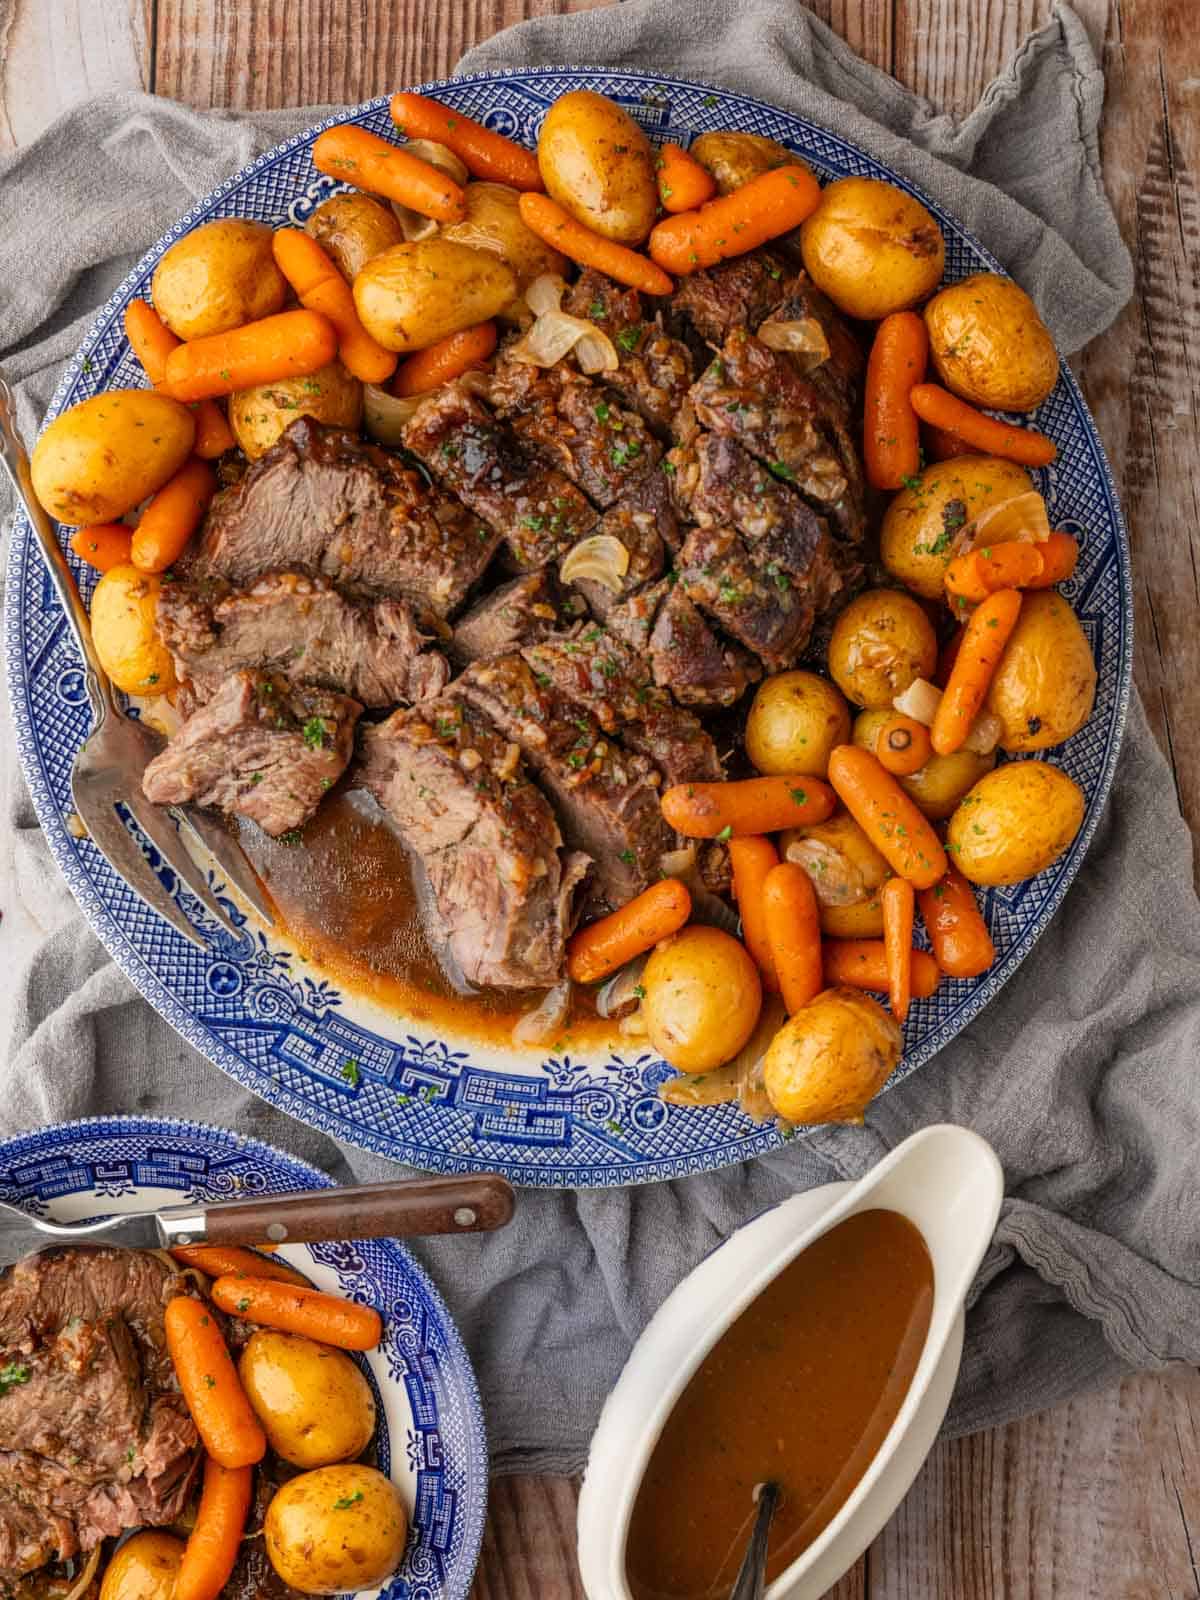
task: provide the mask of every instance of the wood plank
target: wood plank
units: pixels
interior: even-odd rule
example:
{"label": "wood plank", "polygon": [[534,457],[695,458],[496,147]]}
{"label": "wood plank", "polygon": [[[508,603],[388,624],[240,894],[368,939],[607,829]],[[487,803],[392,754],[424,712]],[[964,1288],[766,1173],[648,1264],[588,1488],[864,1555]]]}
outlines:
{"label": "wood plank", "polygon": [[28,144],[67,107],[87,96],[115,89],[146,89],[150,78],[152,0],[61,0],[0,0],[0,151]]}
{"label": "wood plank", "polygon": [[1053,0],[895,0],[893,73],[900,81],[931,100],[938,110],[958,116],[974,107],[984,89],[1032,28],[1039,26],[1050,16]]}

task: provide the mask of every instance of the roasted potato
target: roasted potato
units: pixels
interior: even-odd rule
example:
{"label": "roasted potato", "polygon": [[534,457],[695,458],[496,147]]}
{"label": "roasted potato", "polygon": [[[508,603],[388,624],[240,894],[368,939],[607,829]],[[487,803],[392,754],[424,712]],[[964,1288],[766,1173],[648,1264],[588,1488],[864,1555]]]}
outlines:
{"label": "roasted potato", "polygon": [[818,912],[821,931],[826,938],[865,939],[878,939],[883,937],[883,904],[879,893],[867,900],[846,906],[818,906]]}
{"label": "roasted potato", "polygon": [[1058,380],[1059,362],[1053,341],[1029,295],[1012,280],[994,273],[978,273],[940,291],[923,310],[930,339],[930,354],[939,378],[949,389],[975,405],[1009,411],[1032,411],[1048,396]]}
{"label": "roasted potato", "polygon": [[404,239],[400,223],[390,208],[363,192],[337,194],[316,207],[305,223],[305,231],[325,249],[347,281],[351,284],[367,262]]}
{"label": "roasted potato", "polygon": [[741,943],[717,928],[693,923],[655,948],[641,977],[645,993],[641,1011],[652,1047],[673,1066],[688,1072],[705,1072],[724,1064],[740,1051],[754,1030],[761,1007],[761,983],[757,968]]}
{"label": "roasted potato", "polygon": [[191,451],[196,431],[192,412],[174,400],[146,389],[112,389],[76,404],[49,424],[35,444],[31,462],[32,483],[38,499],[49,514],[66,524],[81,525],[117,520],[162,486],[180,468]]}
{"label": "roasted potato", "polygon": [[[522,220],[519,213],[519,191],[504,184],[489,182],[471,182],[464,189],[467,214],[463,221],[445,225],[440,230],[440,236],[499,256],[514,272],[521,293],[538,276],[548,273],[564,276],[568,269],[567,258],[539,239]],[[511,321],[522,321],[523,300],[505,309],[498,314]]]}
{"label": "roasted potato", "polygon": [[889,183],[867,177],[849,177],[836,180],[824,189],[818,208],[802,223],[800,238],[804,265],[815,284],[846,314],[864,320],[878,320],[892,313],[915,305],[932,293],[942,277],[945,255],[943,235],[934,218],[920,202]]}
{"label": "roasted potato", "polygon": [[146,574],[129,564],[114,566],[100,578],[92,597],[90,620],[94,644],[102,666],[114,684],[128,694],[150,697],[166,694],[177,686],[173,659],[158,633],[156,611],[161,582],[159,576]]}
{"label": "roasted potato", "polygon": [[273,229],[260,222],[229,218],[211,221],[187,233],[163,255],[152,278],[153,303],[160,317],[177,337],[187,340],[220,333],[280,311],[286,302],[289,287],[272,254]]}
{"label": "roasted potato", "polygon": [[1018,619],[992,680],[985,705],[1003,724],[1001,747],[1010,753],[1041,750],[1066,740],[1085,724],[1094,706],[1097,675],[1090,645],[1070,604],[1055,590],[1026,592]]}
{"label": "roasted potato", "polygon": [[[943,821],[951,815],[963,797],[975,783],[996,765],[996,754],[981,755],[961,749],[948,756],[933,754],[923,767],[913,774],[897,775],[896,779],[928,818]],[[865,711],[856,719],[852,734],[853,743],[874,753],[880,727],[889,719],[889,710]]]}
{"label": "roasted potato", "polygon": [[717,131],[700,135],[689,147],[689,153],[715,180],[719,194],[728,194],[753,178],[782,165],[806,165],[783,145],[769,138],[757,134],[732,131]]}
{"label": "roasted potato", "polygon": [[862,592],[838,615],[829,641],[828,668],[838,686],[851,702],[868,709],[891,707],[894,698],[908,688],[917,677],[932,679],[937,665],[937,641],[931,621],[918,601],[901,590],[881,589]]}
{"label": "roasted potato", "polygon": [[363,385],[337,360],[306,377],[282,380],[233,393],[229,400],[229,422],[238,444],[251,461],[266,453],[290,424],[300,416],[309,416],[327,425],[357,430],[361,422],[363,411]]}
{"label": "roasted potato", "polygon": [[267,1554],[278,1576],[294,1589],[311,1594],[327,1594],[376,1588],[396,1570],[403,1555],[407,1534],[407,1515],[396,1486],[375,1468],[359,1464],[326,1466],[290,1479],[277,1492],[268,1505],[263,1529]]}
{"label": "roasted potato", "polygon": [[820,910],[861,906],[878,899],[878,892],[891,873],[891,868],[849,812],[839,811],[825,821],[786,831],[780,838],[782,858],[800,864],[811,878]]}
{"label": "roasted potato", "polygon": [[354,1459],[364,1450],[375,1432],[376,1408],[368,1383],[354,1361],[342,1351],[298,1335],[260,1328],[253,1333],[238,1361],[242,1385],[275,1453],[296,1467],[313,1468]]}
{"label": "roasted potato", "polygon": [[997,457],[965,455],[926,466],[914,482],[892,497],[884,516],[880,534],[880,556],[887,571],[906,587],[930,600],[942,599],[945,570],[953,556],[953,543],[958,530],[983,510],[1034,489],[1029,473],[1020,465]]}
{"label": "roasted potato", "polygon": [[653,152],[644,132],[633,118],[606,97],[587,89],[566,93],[552,105],[543,122],[537,145],[538,164],[548,194],[576,219],[603,236],[630,246],[645,241],[654,222],[658,203]]}
{"label": "roasted potato", "polygon": [[901,1032],[895,1020],[872,998],[849,988],[826,989],[789,1018],[770,1045],[763,1065],[766,1092],[776,1112],[791,1124],[862,1123],[865,1108],[881,1088],[901,1057]]}
{"label": "roasted potato", "polygon": [[494,317],[509,305],[517,293],[517,274],[493,253],[438,237],[396,245],[367,262],[354,281],[353,292],[358,314],[368,333],[386,349],[403,353],[425,348],[459,330]]}
{"label": "roasted potato", "polygon": [[155,1529],[135,1533],[113,1553],[103,1573],[98,1600],[172,1600],[176,1579],[185,1548],[183,1540],[165,1531]]}
{"label": "roasted potato", "polygon": [[1068,849],[1082,825],[1086,801],[1076,782],[1058,768],[1042,761],[1022,761],[1004,764],[980,780],[964,798],[949,821],[946,842],[953,862],[968,879],[981,886],[1003,886],[1020,882],[1046,869]]}
{"label": "roasted potato", "polygon": [[850,711],[842,695],[832,683],[812,672],[797,670],[769,676],[758,688],[747,719],[745,734],[745,751],[758,771],[764,774],[797,774],[825,778],[831,749],[849,738]]}

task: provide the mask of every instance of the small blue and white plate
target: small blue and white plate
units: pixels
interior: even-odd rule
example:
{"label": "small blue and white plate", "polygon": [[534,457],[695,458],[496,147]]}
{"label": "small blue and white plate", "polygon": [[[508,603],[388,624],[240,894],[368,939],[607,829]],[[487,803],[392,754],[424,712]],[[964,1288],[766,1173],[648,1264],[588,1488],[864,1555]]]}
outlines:
{"label": "small blue and white plate", "polygon": [[[18,519],[12,543],[6,601],[8,676],[21,758],[42,827],[60,868],[101,941],[147,999],[195,1047],[258,1095],[318,1129],[401,1162],[450,1173],[497,1169],[517,1183],[577,1187],[680,1177],[754,1157],[779,1143],[778,1130],[757,1125],[731,1105],[691,1109],[665,1105],[655,1091],[670,1069],[637,1047],[548,1054],[503,1051],[370,1005],[325,975],[305,976],[285,942],[266,938],[251,924],[237,941],[216,929],[145,842],[143,847],[184,910],[212,939],[209,953],[200,952],[141,904],[90,843],[68,831],[70,768],[90,724],[80,664],[27,525]],[[1001,990],[1044,930],[1084,858],[1112,780],[1132,681],[1132,603],[1128,548],[1110,471],[1092,419],[1067,368],[1034,421],[1058,443],[1058,460],[1037,476],[1054,524],[1077,533],[1082,545],[1078,570],[1063,587],[1093,648],[1099,675],[1095,710],[1086,727],[1047,756],[1080,783],[1087,800],[1086,820],[1069,853],[1035,879],[987,894],[985,911],[999,955],[993,968],[979,980],[944,980],[933,997],[913,1004],[895,1082],[930,1060]],[[913,185],[830,131],[746,96],[657,75],[546,67],[458,79],[428,86],[443,101],[531,147],[547,109],[562,93],[585,86],[615,98],[658,141],[688,144],[702,131],[735,128],[775,138],[801,155],[822,179],[867,174],[916,193]],[[123,311],[131,297],[149,295],[152,271],[166,249],[195,225],[221,215],[297,224],[341,185],[315,171],[309,158],[316,127],[267,153],[206,197],[150,250],[103,309],[59,386],[48,417],[109,386],[145,382],[123,333]],[[946,235],[948,280],[1003,267],[946,212],[922,194]],[[330,119],[393,134],[385,98]],[[70,557],[86,595],[96,575]]]}
{"label": "small blue and white plate", "polygon": [[[402,1568],[378,1594],[381,1600],[466,1600],[478,1557],[486,1509],[488,1456],[480,1401],[470,1361],[444,1305],[428,1277],[401,1245],[389,1239],[287,1246],[279,1253],[320,1288],[378,1309],[385,1332],[380,1346],[359,1358],[378,1406],[377,1465],[398,1485],[412,1522]],[[83,1221],[114,1213],[332,1186],[328,1175],[257,1140],[193,1122],[113,1116],[56,1125],[0,1142],[0,1199],[60,1222]]]}

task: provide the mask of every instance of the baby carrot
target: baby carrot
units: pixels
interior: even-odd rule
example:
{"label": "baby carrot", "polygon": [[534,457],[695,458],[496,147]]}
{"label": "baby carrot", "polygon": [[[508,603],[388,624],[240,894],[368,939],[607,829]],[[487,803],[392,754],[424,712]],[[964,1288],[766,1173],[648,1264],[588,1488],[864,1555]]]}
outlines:
{"label": "baby carrot", "polygon": [[931,731],[932,748],[940,755],[949,755],[961,747],[982,704],[1009,637],[1020,615],[1021,595],[1016,589],[1000,589],[986,596],[972,613],[966,624],[964,636],[935,715]]}
{"label": "baby carrot", "polygon": [[946,568],[944,583],[948,593],[974,604],[981,602],[989,594],[1004,587],[1016,589],[1039,586],[1045,563],[1042,544],[1018,540],[1011,540],[979,548],[953,559]]}
{"label": "baby carrot", "polygon": [[730,838],[728,846],[733,874],[734,891],[741,921],[743,940],[760,971],[764,990],[778,994],[780,986],[767,933],[764,898],[764,888],[768,876],[779,864],[778,853],[769,839],[760,835],[741,838]]}
{"label": "baby carrot", "polygon": [[1075,570],[1079,552],[1078,542],[1069,534],[1059,531],[1053,531],[1046,540],[1038,544],[1037,548],[1043,560],[1043,568],[1037,578],[1027,583],[1025,587],[1033,589],[1049,588],[1069,578]]}
{"label": "baby carrot", "polygon": [[115,566],[129,563],[133,529],[124,523],[104,523],[78,528],[70,540],[70,548],[79,557],[101,573],[106,572]]}
{"label": "baby carrot", "polygon": [[806,168],[791,164],[759,174],[737,189],[696,209],[660,220],[649,236],[649,253],[664,270],[682,276],[752,250],[766,241],[795,229],[816,208],[821,194],[816,179]]}
{"label": "baby carrot", "polygon": [[883,907],[885,961],[887,970],[890,1007],[897,1022],[903,1024],[908,1013],[912,990],[912,944],[915,898],[912,884],[899,877],[892,877],[885,882],[881,891]]}
{"label": "baby carrot", "polygon": [[785,862],[770,870],[763,891],[764,918],[771,956],[786,1009],[790,1016],[810,1001],[824,988],[820,926],[815,892],[807,872],[797,863]]}
{"label": "baby carrot", "polygon": [[[127,308],[125,318],[126,336],[155,389],[164,389],[167,357],[182,343],[165,325],[150,305],[144,300],[134,299]],[[214,459],[233,447],[235,440],[227,422],[215,400],[202,400],[193,407],[196,423],[194,453],[204,459]]]}
{"label": "baby carrot", "polygon": [[258,1254],[251,1250],[236,1246],[199,1245],[174,1247],[170,1254],[183,1265],[196,1268],[213,1278],[236,1274],[248,1275],[288,1282],[301,1286],[307,1286],[307,1280],[298,1272],[283,1263]]}
{"label": "baby carrot", "polygon": [[207,1451],[220,1465],[230,1468],[250,1466],[263,1458],[266,1448],[266,1438],[244,1392],[218,1322],[204,1301],[188,1296],[174,1296],[167,1304],[164,1321],[167,1345],[185,1402]]}
{"label": "baby carrot", "polygon": [[256,1276],[229,1275],[218,1278],[212,1288],[212,1301],[223,1310],[251,1322],[302,1335],[346,1350],[367,1350],[377,1346],[382,1335],[382,1320],[374,1308],[311,1289]]}
{"label": "baby carrot", "polygon": [[909,775],[918,771],[926,764],[932,754],[932,748],[929,731],[924,725],[907,716],[898,713],[889,717],[880,727],[875,746],[875,754],[881,766],[888,772],[895,775]]}
{"label": "baby carrot", "polygon": [[216,1600],[229,1580],[238,1556],[252,1496],[253,1468],[249,1465],[233,1469],[224,1468],[210,1455],[205,1459],[202,1491],[196,1516],[173,1587],[172,1600]]}
{"label": "baby carrot", "polygon": [[1027,466],[1045,466],[1056,458],[1057,449],[1053,441],[1036,430],[1022,428],[991,418],[936,384],[920,383],[911,390],[910,401],[918,417],[925,421],[955,434],[973,449],[1012,460]]}
{"label": "baby carrot", "polygon": [[217,489],[217,481],[212,469],[205,461],[193,456],[152,498],[143,512],[132,539],[130,559],[134,566],[146,573],[164,573],[181,554],[202,518]]}
{"label": "baby carrot", "polygon": [[905,479],[915,477],[921,466],[919,423],[908,397],[912,387],[924,380],[928,354],[928,334],[922,317],[906,310],[885,317],[876,330],[866,371],[863,453],[867,479],[875,488],[893,490],[901,488]]}
{"label": "baby carrot", "polygon": [[872,753],[849,744],[834,748],[829,761],[829,782],[849,811],[896,873],[920,888],[928,887],[943,875],[948,865],[945,852],[931,825],[894,778],[887,774]]}
{"label": "baby carrot", "polygon": [[950,867],[945,876],[931,888],[921,891],[917,900],[939,968],[952,977],[965,978],[977,976],[991,966],[995,958],[994,944],[977,904],[970,884],[954,867]]}
{"label": "baby carrot", "polygon": [[657,162],[657,181],[660,201],[664,210],[672,214],[694,210],[713,197],[716,191],[716,184],[712,175],[678,144],[666,143],[659,151]]}
{"label": "baby carrot", "polygon": [[774,832],[827,819],[834,807],[834,797],[826,782],[807,776],[775,776],[731,782],[711,782],[675,785],[662,792],[661,811],[669,825],[688,837],[717,838]]}
{"label": "baby carrot", "polygon": [[[826,941],[823,947],[823,969],[827,985],[845,985],[888,994],[890,986],[884,941],[840,939]],[[913,948],[911,952],[911,993],[913,998],[926,998],[934,992],[941,976],[938,964],[928,952]]]}
{"label": "baby carrot", "polygon": [[390,103],[391,116],[399,131],[407,137],[431,140],[443,144],[457,155],[473,176],[528,191],[544,189],[535,154],[435,99],[408,92],[398,92],[392,96]]}
{"label": "baby carrot", "polygon": [[276,229],[272,243],[274,260],[305,308],[325,315],[337,331],[339,359],[350,373],[364,383],[381,384],[394,372],[397,356],[379,345],[365,330],[355,308],[351,287],[317,240],[299,229]]}
{"label": "baby carrot", "polygon": [[652,885],[621,908],[579,930],[567,944],[567,973],[576,982],[595,983],[684,926],[691,913],[691,898],[685,884],[667,877]]}
{"label": "baby carrot", "polygon": [[446,224],[464,220],[466,211],[463,189],[443,172],[392,143],[355,125],[341,125],[322,132],[313,144],[311,159],[317,170],[360,188],[396,201],[425,216]]}
{"label": "baby carrot", "polygon": [[971,448],[957,434],[927,423],[920,429],[926,459],[931,462],[939,462],[963,455],[972,453]]}
{"label": "baby carrot", "polygon": [[422,394],[439,387],[487,360],[496,348],[497,330],[494,322],[486,321],[455,333],[415,353],[400,364],[391,385],[391,393],[399,398]]}
{"label": "baby carrot", "polygon": [[337,354],[337,333],[328,318],[308,309],[284,311],[221,334],[205,336],[179,346],[167,360],[165,390],[179,400],[188,401],[230,393],[287,378],[306,377],[331,362]]}
{"label": "baby carrot", "polygon": [[674,285],[668,275],[646,257],[587,228],[545,194],[527,192],[520,195],[519,208],[521,219],[533,233],[580,265],[593,268],[627,286],[652,296],[671,294]]}

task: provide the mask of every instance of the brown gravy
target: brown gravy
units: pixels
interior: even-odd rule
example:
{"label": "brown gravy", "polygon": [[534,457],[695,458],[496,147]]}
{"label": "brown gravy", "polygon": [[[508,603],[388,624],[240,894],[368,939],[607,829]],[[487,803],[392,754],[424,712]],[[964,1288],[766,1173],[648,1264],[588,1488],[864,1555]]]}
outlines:
{"label": "brown gravy", "polygon": [[694,1374],[672,1412],[651,1457],[635,1505],[626,1542],[626,1572],[635,1600],[726,1600],[755,1521],[754,1486],[773,1478],[783,1490],[769,1540],[768,1582],[800,1555],[832,1520],[862,1477],[901,1407],[923,1348],[932,1310],[934,1269],[920,1232],[905,1218],[889,1210],[870,1210],[839,1223],[786,1267],[729,1328]]}

